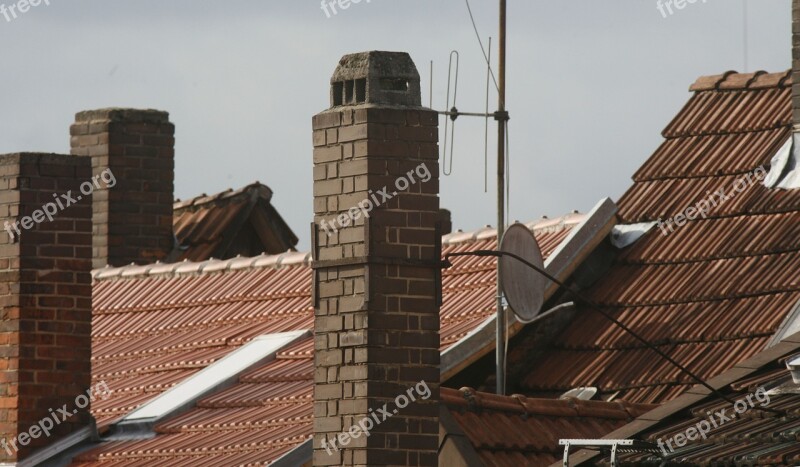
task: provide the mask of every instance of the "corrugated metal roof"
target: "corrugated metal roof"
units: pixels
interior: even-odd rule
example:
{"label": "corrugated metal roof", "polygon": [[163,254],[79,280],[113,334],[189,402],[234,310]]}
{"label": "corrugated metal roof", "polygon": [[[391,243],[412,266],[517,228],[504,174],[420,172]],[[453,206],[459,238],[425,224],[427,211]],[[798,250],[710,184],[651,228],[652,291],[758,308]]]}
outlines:
{"label": "corrugated metal roof", "polygon": [[[93,412],[102,428],[258,335],[313,328],[313,310],[310,299],[311,273],[308,254],[288,253],[283,255],[192,263],[165,264],[96,270],[93,294],[93,380],[106,381],[112,392],[111,397],[93,406]],[[149,440],[106,443],[78,457],[76,465],[146,465],[167,462],[171,465],[195,465],[200,460],[216,465],[260,464],[273,460],[308,438],[312,434],[313,338],[280,352],[278,358],[241,376],[237,385],[201,400],[194,409],[155,428],[158,436]],[[494,258],[453,258],[453,267],[443,272],[443,294],[441,344],[444,350],[483,321],[492,311],[495,283]],[[558,219],[530,223],[545,255],[549,255],[585,216],[572,215]],[[455,232],[443,238],[443,253],[495,247],[492,228],[470,233]]]}
{"label": "corrugated metal roof", "polygon": [[[590,298],[702,378],[710,378],[762,350],[800,295],[800,190],[769,190],[756,180],[737,193],[730,189],[734,182],[761,167],[768,170],[770,159],[787,140],[791,130],[791,94],[789,73],[740,75],[728,74],[700,79],[693,87],[695,94],[664,132],[665,141],[634,176],[634,183],[618,203],[623,224],[671,218],[724,187],[729,198],[703,218],[692,220],[664,236],[658,226],[619,254],[612,268],[586,292]],[[602,394],[635,402],[660,402],[674,398],[695,383],[598,314],[582,308],[575,320],[531,363],[531,358],[516,362],[513,374],[521,374],[520,388],[528,394],[556,394],[578,386],[598,386]],[[515,344],[521,348],[535,348],[528,335]]]}

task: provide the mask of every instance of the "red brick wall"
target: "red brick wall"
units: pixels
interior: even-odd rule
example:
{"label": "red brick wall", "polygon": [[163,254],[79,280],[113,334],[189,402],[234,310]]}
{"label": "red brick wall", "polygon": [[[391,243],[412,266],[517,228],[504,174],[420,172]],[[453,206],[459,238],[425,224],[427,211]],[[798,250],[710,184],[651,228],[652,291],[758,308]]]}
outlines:
{"label": "red brick wall", "polygon": [[[382,108],[341,106],[313,117],[314,166],[315,258],[315,344],[314,465],[437,465],[438,429],[439,332],[438,273],[440,257],[438,178],[438,133],[436,112],[417,108]],[[397,414],[371,429],[369,437],[359,436],[342,449],[327,453],[322,440],[331,440],[386,403],[392,408],[395,398],[424,379],[433,395],[399,410]],[[361,216],[354,224],[327,235],[322,223],[331,221],[387,185],[389,194],[396,191],[395,181],[424,162],[432,177],[426,184],[419,181],[370,212],[368,220]]]}
{"label": "red brick wall", "polygon": [[174,125],[168,121],[168,113],[154,110],[103,109],[77,113],[75,122],[71,127],[71,154],[91,157],[94,175],[110,168],[117,181],[117,186],[110,190],[102,189],[94,192],[94,267],[123,266],[131,263],[148,264],[165,258],[172,249],[173,243],[174,139]]}
{"label": "red brick wall", "polygon": [[[91,381],[91,197],[84,196],[81,200],[57,213],[52,221],[44,220],[12,239],[6,231],[0,230],[0,350],[0,438],[9,441],[45,418],[65,404],[73,411],[76,396],[87,391]],[[0,156],[0,228],[32,214],[54,200],[53,194],[60,195],[71,190],[74,198],[81,183],[92,178],[89,160],[66,155],[14,154]],[[87,407],[55,427],[52,436],[35,438],[26,447],[17,442],[20,452],[10,454],[0,446],[0,462],[13,462],[17,454],[23,456],[91,423]]]}

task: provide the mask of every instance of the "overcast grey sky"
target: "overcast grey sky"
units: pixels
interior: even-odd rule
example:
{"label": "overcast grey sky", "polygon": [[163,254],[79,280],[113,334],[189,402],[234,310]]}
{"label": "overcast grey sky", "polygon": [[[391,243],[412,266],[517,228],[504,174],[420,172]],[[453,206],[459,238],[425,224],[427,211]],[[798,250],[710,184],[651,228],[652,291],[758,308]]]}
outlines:
{"label": "overcast grey sky", "polygon": [[[176,197],[183,198],[240,187],[257,180],[273,188],[275,205],[301,239],[300,249],[308,248],[308,225],[312,217],[311,116],[328,107],[328,81],[341,55],[366,50],[408,51],[423,75],[423,102],[428,102],[427,80],[430,59],[435,61],[434,108],[444,109],[447,59],[452,48],[462,53],[458,108],[464,111],[483,111],[485,76],[483,61],[463,0],[365,0],[328,18],[317,0],[167,0],[50,0],[9,22],[0,15],[0,153],[23,151],[69,152],[68,128],[76,111],[111,106],[154,108],[169,111],[176,126]],[[527,221],[546,215],[555,217],[575,209],[586,212],[602,197],[618,198],[630,184],[630,177],[661,142],[660,132],[689,97],[688,86],[700,75],[745,69],[743,0],[700,0],[664,19],[653,0],[509,0],[508,106],[510,113],[512,172],[511,218]],[[455,171],[441,183],[442,206],[452,209],[455,227],[467,230],[495,223],[493,180],[488,194],[483,192],[483,120],[462,118],[457,121]],[[784,71],[790,67],[790,0],[748,0],[748,70]],[[471,0],[482,37],[497,36],[496,0]]]}

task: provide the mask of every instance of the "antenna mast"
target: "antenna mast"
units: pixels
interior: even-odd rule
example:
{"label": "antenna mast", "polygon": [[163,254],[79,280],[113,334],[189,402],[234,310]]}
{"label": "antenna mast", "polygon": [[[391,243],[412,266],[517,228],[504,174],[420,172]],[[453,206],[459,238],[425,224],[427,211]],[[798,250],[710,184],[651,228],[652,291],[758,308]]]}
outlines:
{"label": "antenna mast", "polygon": [[[497,241],[498,249],[505,229],[505,151],[506,125],[508,118],[505,108],[506,74],[506,13],[507,9],[506,0],[499,0],[499,54],[498,77],[498,110],[496,117],[498,125],[497,183]],[[507,327],[506,314],[503,305],[503,296],[500,269],[500,260],[497,265],[496,342],[496,394],[505,395],[505,346]]]}

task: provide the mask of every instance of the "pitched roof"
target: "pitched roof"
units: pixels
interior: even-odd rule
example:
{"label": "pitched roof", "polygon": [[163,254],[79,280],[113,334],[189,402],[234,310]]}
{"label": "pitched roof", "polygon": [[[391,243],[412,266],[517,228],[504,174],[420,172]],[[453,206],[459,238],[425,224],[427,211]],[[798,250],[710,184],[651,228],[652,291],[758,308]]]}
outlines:
{"label": "pitched roof", "polygon": [[563,450],[559,449],[558,440],[562,438],[590,438],[609,432],[622,426],[657,406],[622,402],[584,401],[572,398],[560,400],[527,398],[521,395],[503,396],[475,391],[471,388],[454,389],[441,388],[440,397],[473,446],[485,465],[515,467],[523,465],[547,465],[561,458]]}
{"label": "pitched roof", "polygon": [[[93,294],[93,381],[105,381],[112,391],[111,398],[93,405],[92,410],[101,428],[107,428],[112,422],[259,335],[312,328],[310,254],[288,253],[281,255],[194,263],[160,264],[96,270]],[[77,458],[75,464],[90,465],[118,462],[131,465],[169,459],[170,465],[196,464],[198,456],[233,463],[266,462],[275,459],[311,435],[312,339],[279,353],[278,358],[241,375],[237,385],[200,400],[191,411],[158,425],[154,439],[105,443]],[[443,305],[441,309],[441,347],[447,348],[486,319],[494,307],[494,264],[491,258],[459,258],[443,275]],[[549,255],[585,216],[571,215],[564,218],[530,224],[545,254]],[[471,233],[458,232],[443,237],[443,253],[494,247],[493,230],[487,228]]]}
{"label": "pitched roof", "polygon": [[[734,416],[736,409],[722,399],[712,398],[683,411],[658,427],[644,434],[640,437],[655,444],[660,439],[672,463],[697,465],[732,465],[744,459],[751,465],[800,465],[800,444],[798,440],[798,427],[800,423],[800,388],[794,384],[788,371],[781,361],[772,361],[757,374],[739,380],[727,387],[725,391],[726,395],[735,401],[745,401],[740,406],[741,416]],[[731,419],[716,428],[711,426],[706,440],[689,441],[682,449],[676,443],[675,435],[684,434],[689,427],[696,426],[704,420],[710,425],[708,411],[714,414],[721,413]],[[623,465],[659,465],[661,459],[647,455],[627,455],[622,458]],[[762,406],[786,412],[785,416],[759,411]],[[791,386],[791,392],[783,394],[781,387]],[[770,389],[777,389],[777,393],[769,395]],[[753,402],[751,406],[747,401],[748,395]],[[715,415],[715,422],[719,423],[719,415]]]}
{"label": "pitched roof", "polygon": [[[605,439],[637,439],[651,442],[664,458],[644,453],[625,454],[620,457],[621,465],[660,465],[665,460],[671,465],[797,465],[800,460],[800,444],[796,443],[800,422],[800,385],[794,383],[784,363],[788,359],[793,359],[800,350],[800,333],[793,333],[786,336],[779,342],[709,381],[710,385],[724,394],[733,404],[726,401],[702,387],[696,386],[676,399],[640,416],[634,421],[606,435]],[[584,450],[570,455],[570,465],[579,465],[591,460],[593,466],[599,461],[597,452]],[[699,435],[699,428],[705,436]]]}
{"label": "pitched roof", "polygon": [[298,241],[296,236],[271,204],[273,192],[266,185],[256,182],[235,191],[231,189],[209,196],[204,194],[188,200],[174,202],[173,210],[173,225],[178,245],[166,260],[170,262],[186,260],[193,261],[203,261],[211,258],[228,259],[238,255],[247,256],[255,256],[263,253],[278,254],[294,248]]}
{"label": "pitched roof", "polygon": [[[634,176],[634,184],[619,201],[621,223],[636,223],[673,218],[723,187],[730,199],[718,201],[707,217],[688,221],[684,226],[656,227],[632,245],[618,253],[612,267],[586,292],[590,299],[704,379],[712,377],[762,350],[800,296],[796,271],[800,268],[800,190],[768,189],[751,175],[759,167],[769,168],[771,158],[788,141],[792,125],[790,73],[760,74],[731,74],[702,78],[691,87],[696,93],[663,132],[664,142]],[[574,320],[542,350],[526,352],[509,372],[521,375],[516,390],[528,394],[555,394],[580,386],[599,386],[602,396],[637,402],[659,402],[672,399],[695,383],[598,314],[582,307]],[[530,332],[514,344],[517,349],[536,349],[538,336]],[[735,193],[734,180],[745,179],[736,185],[742,192]]]}

